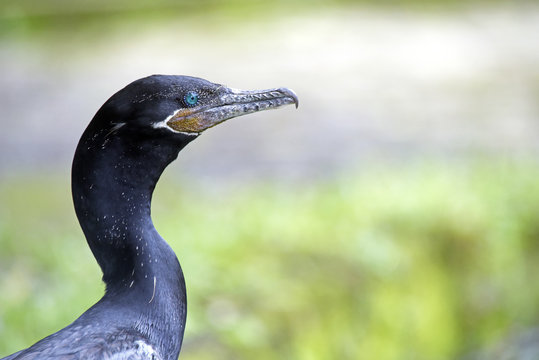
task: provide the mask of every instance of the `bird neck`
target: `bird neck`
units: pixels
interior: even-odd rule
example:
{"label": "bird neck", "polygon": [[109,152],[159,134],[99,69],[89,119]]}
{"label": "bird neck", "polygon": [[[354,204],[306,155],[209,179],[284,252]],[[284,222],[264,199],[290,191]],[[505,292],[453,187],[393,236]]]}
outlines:
{"label": "bird neck", "polygon": [[[75,154],[72,171],[72,192],[76,213],[88,243],[103,272],[103,280],[106,285],[106,293],[101,302],[116,303],[121,302],[123,306],[136,309],[138,327],[150,337],[155,336],[157,327],[163,328],[158,341],[174,353],[179,350],[178,332],[184,333],[186,300],[185,285],[180,265],[173,251],[157,232],[151,220],[151,201],[154,188],[165,167],[176,158],[179,152],[188,142],[166,141],[154,142],[150,139],[140,139],[130,135],[109,137],[105,132],[95,131],[89,126],[80,141]],[[166,333],[175,335],[167,340]]]}

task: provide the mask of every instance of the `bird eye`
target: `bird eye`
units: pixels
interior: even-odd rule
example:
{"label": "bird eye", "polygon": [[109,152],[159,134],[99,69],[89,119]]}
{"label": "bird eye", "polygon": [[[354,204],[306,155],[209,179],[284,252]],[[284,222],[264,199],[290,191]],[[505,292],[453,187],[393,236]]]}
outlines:
{"label": "bird eye", "polygon": [[198,96],[197,92],[193,91],[188,91],[184,97],[184,101],[187,106],[195,106],[198,102]]}

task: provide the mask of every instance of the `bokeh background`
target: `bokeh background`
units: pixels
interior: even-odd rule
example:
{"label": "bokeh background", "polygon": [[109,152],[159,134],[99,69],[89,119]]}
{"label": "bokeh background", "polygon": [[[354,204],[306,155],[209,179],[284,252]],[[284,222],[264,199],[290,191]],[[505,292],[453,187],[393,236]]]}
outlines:
{"label": "bokeh background", "polygon": [[535,1],[396,0],[390,1],[306,1],[40,0],[2,0],[0,10],[0,356],[8,355],[67,325],[102,296],[99,269],[87,247],[72,209],[69,186],[70,163],[78,138],[97,109],[110,95],[135,79],[155,73],[193,75],[237,88],[254,89],[287,86],[299,93],[300,106],[238,118],[209,131],[187,147],[165,173],[154,196],[153,217],[158,230],[174,247],[186,274],[189,304],[188,323],[181,359],[415,359],[539,359],[539,59],[539,4]]}

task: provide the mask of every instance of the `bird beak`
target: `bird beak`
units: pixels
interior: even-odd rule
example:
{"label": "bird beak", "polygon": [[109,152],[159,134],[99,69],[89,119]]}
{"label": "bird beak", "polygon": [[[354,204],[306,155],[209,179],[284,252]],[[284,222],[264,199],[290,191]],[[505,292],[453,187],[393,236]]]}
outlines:
{"label": "bird beak", "polygon": [[175,131],[189,133],[199,133],[220,123],[232,118],[260,111],[278,108],[285,105],[294,104],[297,109],[299,102],[298,97],[291,89],[285,88],[281,88],[253,91],[247,91],[228,88],[224,90],[219,90],[221,94],[213,104],[184,109],[179,110],[167,120],[166,124]]}

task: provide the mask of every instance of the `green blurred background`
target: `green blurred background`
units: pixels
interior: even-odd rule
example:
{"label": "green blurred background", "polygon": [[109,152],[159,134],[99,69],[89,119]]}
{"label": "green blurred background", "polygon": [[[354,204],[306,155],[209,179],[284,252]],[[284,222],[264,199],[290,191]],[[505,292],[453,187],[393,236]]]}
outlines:
{"label": "green blurred background", "polygon": [[288,86],[300,96],[300,109],[289,108],[236,119],[206,133],[182,152],[178,160],[167,169],[153,199],[153,219],[159,231],[176,251],[187,278],[189,310],[182,359],[539,359],[539,163],[539,5],[534,1],[232,1],[121,1],[3,0],[0,9],[0,356],[8,355],[67,325],[102,296],[101,274],[85,242],[72,209],[69,187],[70,163],[78,138],[97,109],[110,95],[133,80],[154,73],[194,75],[234,87],[251,89]]}

